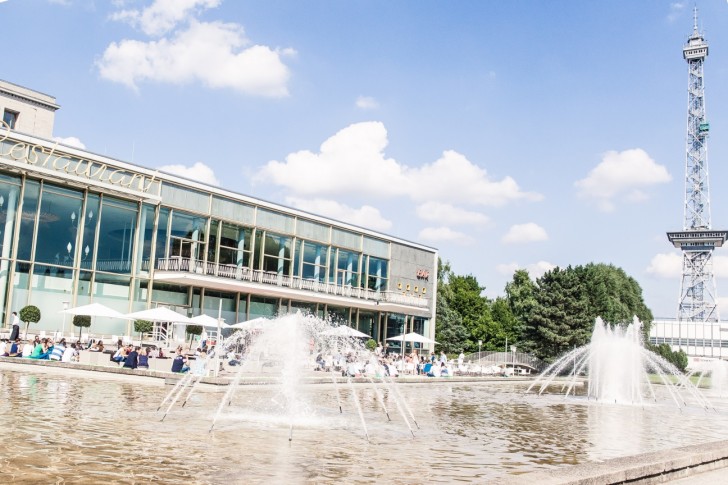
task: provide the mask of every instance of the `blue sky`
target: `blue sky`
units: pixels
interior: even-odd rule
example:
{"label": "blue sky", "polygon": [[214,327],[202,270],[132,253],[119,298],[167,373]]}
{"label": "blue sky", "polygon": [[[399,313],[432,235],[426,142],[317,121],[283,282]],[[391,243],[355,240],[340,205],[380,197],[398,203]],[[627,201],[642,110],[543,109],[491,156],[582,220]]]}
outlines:
{"label": "blue sky", "polygon": [[[55,96],[62,107],[56,117],[55,136],[100,153],[328,216],[436,247],[458,274],[474,273],[490,297],[500,295],[516,267],[528,268],[533,277],[552,267],[601,262],[617,265],[638,280],[656,317],[676,316],[681,254],[669,246],[664,232],[682,228],[684,186],[687,67],[680,50],[692,29],[692,3],[660,1],[590,2],[379,0],[360,1],[224,0],[0,0],[4,39],[2,78]],[[713,229],[728,229],[728,136],[728,19],[728,2],[717,0],[698,2],[700,24],[711,47],[706,64],[706,105],[712,133],[709,145]],[[715,251],[718,296],[728,293],[728,249]]]}

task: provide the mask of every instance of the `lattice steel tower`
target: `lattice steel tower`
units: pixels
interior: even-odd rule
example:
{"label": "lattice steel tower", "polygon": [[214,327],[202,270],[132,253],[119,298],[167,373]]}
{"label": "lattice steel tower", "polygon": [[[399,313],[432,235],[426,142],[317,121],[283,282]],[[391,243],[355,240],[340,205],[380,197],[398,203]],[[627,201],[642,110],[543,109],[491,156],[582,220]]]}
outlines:
{"label": "lattice steel tower", "polygon": [[[728,231],[711,230],[711,223],[707,151],[707,141],[709,130],[709,124],[706,119],[704,96],[704,80],[703,65],[708,52],[708,45],[698,29],[697,9],[694,9],[694,29],[683,49],[683,56],[688,64],[688,114],[687,121],[685,199],[683,232],[667,232],[668,240],[683,251],[682,279],[678,307],[678,322],[686,324],[695,324],[693,335],[697,337],[696,325],[715,322],[719,320],[716,302],[716,290],[712,264],[712,251],[726,241]],[[707,338],[704,326],[702,336]]]}

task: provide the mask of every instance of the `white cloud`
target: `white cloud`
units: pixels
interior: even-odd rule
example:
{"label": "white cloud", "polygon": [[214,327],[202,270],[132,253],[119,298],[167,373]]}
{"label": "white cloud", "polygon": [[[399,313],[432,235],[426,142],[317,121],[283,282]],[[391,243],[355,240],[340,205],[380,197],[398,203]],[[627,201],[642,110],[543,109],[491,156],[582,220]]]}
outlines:
{"label": "white cloud", "polygon": [[529,223],[512,225],[501,241],[506,244],[514,243],[516,244],[543,241],[548,240],[548,236],[544,228],[535,223]]}
{"label": "white cloud", "polygon": [[58,143],[66,145],[72,147],[82,149],[86,149],[85,143],[82,143],[80,139],[76,137],[53,137],[53,140],[58,142]]}
{"label": "white cloud", "polygon": [[716,297],[716,302],[718,309],[719,314],[721,315],[721,320],[723,320],[728,313],[728,297],[718,297],[717,299]]}
{"label": "white cloud", "polygon": [[220,5],[221,0],[155,0],[151,5],[142,10],[123,10],[112,14],[110,19],[127,22],[140,29],[146,34],[152,36],[158,36],[169,32],[178,24],[191,18],[193,14],[206,9],[215,8]]}
{"label": "white cloud", "polygon": [[[679,252],[674,252],[670,253],[661,253],[654,256],[646,270],[647,273],[660,278],[680,279],[682,273],[683,255]],[[713,273],[716,278],[728,278],[728,256],[718,255],[713,255],[711,259],[713,264]]]}
{"label": "white cloud", "polygon": [[371,196],[406,196],[415,201],[434,201],[489,206],[501,206],[509,202],[519,200],[540,200],[541,195],[522,191],[510,176],[498,181],[491,180],[484,169],[474,164],[455,151],[445,151],[440,159],[420,167],[409,167],[385,156],[384,150],[388,144],[387,132],[382,122],[373,122],[354,123],[343,129],[323,142],[318,153],[305,150],[289,154],[284,162],[270,161],[258,171],[254,179],[258,182],[269,182],[287,189],[295,194],[311,196],[353,194]]}
{"label": "white cloud", "polygon": [[384,218],[378,209],[368,205],[364,205],[359,208],[353,208],[333,200],[321,199],[305,199],[290,197],[286,199],[287,204],[304,211],[322,215],[344,222],[375,230],[382,231],[389,230],[392,226],[392,222]]}
{"label": "white cloud", "polygon": [[678,253],[673,252],[669,253],[661,253],[654,256],[646,270],[647,273],[661,278],[679,278],[682,272],[682,256]]}
{"label": "white cloud", "polygon": [[359,96],[356,101],[356,106],[361,109],[366,110],[370,110],[379,108],[379,104],[375,98],[366,96]]}
{"label": "white cloud", "polygon": [[668,23],[672,23],[678,19],[681,15],[685,7],[685,2],[674,2],[670,4],[669,11],[667,17]]}
{"label": "white cloud", "polygon": [[511,276],[519,269],[525,269],[528,271],[530,278],[534,281],[542,276],[547,272],[557,267],[555,265],[546,261],[539,261],[525,266],[526,267],[515,262],[497,265],[496,269],[501,275]]}
{"label": "white cloud", "polygon": [[489,219],[486,215],[479,212],[471,211],[448,204],[432,201],[434,202],[426,202],[418,205],[416,212],[419,218],[425,221],[451,224],[456,225],[481,226],[487,223]]}
{"label": "white cloud", "polygon": [[669,182],[672,178],[664,166],[658,164],[643,150],[638,148],[620,152],[612,151],[607,152],[600,163],[592,170],[586,178],[575,182],[579,197],[594,199],[601,211],[612,211],[615,206],[615,200],[618,196],[631,201],[645,200],[646,196],[641,189],[657,184]]}
{"label": "white cloud", "polygon": [[249,42],[244,36],[242,28],[235,24],[217,22],[201,23],[193,21],[187,30],[177,32],[172,38],[146,42],[126,40],[110,44],[97,64],[101,77],[137,89],[138,82],[147,81],[175,84],[186,84],[199,81],[212,88],[230,88],[246,94],[274,97],[288,96],[287,82],[290,76],[289,70],[280,58],[294,51],[276,51],[266,46],[256,45],[244,48]]}
{"label": "white cloud", "polygon": [[459,245],[468,245],[473,243],[474,239],[466,234],[461,232],[456,231],[444,226],[439,227],[430,227],[424,228],[419,232],[418,237],[423,240],[438,242],[453,243]]}
{"label": "white cloud", "polygon": [[208,166],[201,162],[197,162],[189,167],[179,164],[162,166],[158,168],[161,171],[186,178],[190,180],[216,186],[221,184],[215,175],[213,170]]}

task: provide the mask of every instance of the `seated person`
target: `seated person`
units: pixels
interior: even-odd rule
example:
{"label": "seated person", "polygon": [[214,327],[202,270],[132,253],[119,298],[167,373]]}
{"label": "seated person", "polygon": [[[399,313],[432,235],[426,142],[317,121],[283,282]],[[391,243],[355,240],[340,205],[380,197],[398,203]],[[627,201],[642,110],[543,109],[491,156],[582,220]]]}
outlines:
{"label": "seated person", "polygon": [[0,356],[8,356],[9,354],[9,345],[7,339],[3,339],[1,340],[0,341]]}
{"label": "seated person", "polygon": [[180,349],[178,349],[172,363],[171,372],[176,373],[185,373],[190,370],[187,364],[188,362],[187,358],[183,356]]}
{"label": "seated person", "polygon": [[112,357],[111,360],[118,363],[124,362],[127,357],[128,353],[129,352],[127,347],[121,346]]}
{"label": "seated person", "polygon": [[444,362],[442,362],[440,368],[440,373],[441,377],[446,377],[450,376],[450,372],[449,369]]}
{"label": "seated person", "polygon": [[26,341],[22,349],[22,357],[26,358],[30,358],[31,355],[34,349],[34,346],[31,341]]}
{"label": "seated person", "polygon": [[94,352],[103,352],[104,350],[104,345],[102,341],[100,339],[96,344],[91,346],[88,350]]}
{"label": "seated person", "polygon": [[77,362],[78,353],[77,349],[76,344],[71,344],[71,346],[65,349],[61,358],[61,362]]}
{"label": "seated person", "polygon": [[146,347],[142,347],[139,352],[138,361],[138,365],[137,363],[138,368],[147,369],[149,368],[149,362],[148,364],[149,354],[148,350]]}
{"label": "seated person", "polygon": [[316,362],[317,366],[315,370],[320,371],[318,370],[323,370],[325,366],[325,362],[323,357],[321,353],[319,353],[316,358]]}
{"label": "seated person", "polygon": [[22,351],[22,347],[20,343],[21,342],[19,338],[18,338],[10,345],[8,355],[10,357],[18,357],[21,355]]}
{"label": "seated person", "polygon": [[49,356],[49,360],[60,361],[66,348],[65,346],[66,342],[65,339],[60,339],[62,340],[52,347],[52,350]]}
{"label": "seated person", "polygon": [[206,351],[201,350],[199,355],[195,360],[191,366],[191,370],[195,375],[200,376],[206,376],[207,359],[208,360]]}
{"label": "seated person", "polygon": [[123,367],[132,369],[136,369],[138,365],[138,347],[132,347],[128,353],[124,362]]}

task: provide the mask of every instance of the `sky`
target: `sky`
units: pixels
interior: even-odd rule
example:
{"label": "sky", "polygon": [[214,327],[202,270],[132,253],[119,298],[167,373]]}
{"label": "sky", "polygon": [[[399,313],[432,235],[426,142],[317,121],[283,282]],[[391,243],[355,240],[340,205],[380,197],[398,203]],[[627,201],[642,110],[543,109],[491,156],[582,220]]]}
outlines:
{"label": "sky", "polygon": [[[501,296],[515,269],[526,268],[535,279],[551,268],[602,262],[620,267],[641,284],[646,302],[656,317],[675,318],[680,287],[681,253],[668,243],[665,232],[683,229],[688,69],[681,50],[693,27],[693,5],[699,8],[699,25],[711,47],[705,66],[706,106],[712,134],[708,144],[713,229],[728,229],[728,27],[728,1],[683,2],[618,0],[606,2],[559,1],[421,0],[0,0],[4,45],[2,79],[55,96],[58,103],[54,135],[63,142],[98,153],[375,230],[435,248],[456,274],[474,274],[488,297]],[[713,253],[721,315],[728,316],[728,250]]]}

